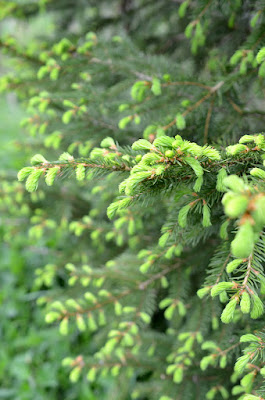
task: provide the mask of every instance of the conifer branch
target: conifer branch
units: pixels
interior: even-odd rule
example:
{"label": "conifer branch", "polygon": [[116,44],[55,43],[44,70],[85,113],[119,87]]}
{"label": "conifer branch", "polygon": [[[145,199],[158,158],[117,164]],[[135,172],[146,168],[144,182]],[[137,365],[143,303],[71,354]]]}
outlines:
{"label": "conifer branch", "polygon": [[[12,38],[0,39],[0,47],[8,57],[16,61],[14,74],[0,78],[1,93],[14,89],[30,114],[22,121],[23,145],[19,147],[19,160],[38,152],[18,174],[19,181],[25,180],[26,192],[19,182],[12,182],[12,174],[1,175],[0,226],[17,292],[37,301],[44,309],[47,324],[57,324],[69,354],[63,361],[66,372],[54,369],[52,383],[40,385],[40,396],[46,391],[56,397],[55,383],[59,371],[63,397],[68,397],[70,379],[73,397],[87,397],[87,385],[78,385],[84,374],[89,383],[90,395],[148,400],[218,399],[260,400],[265,397],[265,334],[263,330],[265,275],[265,135],[262,133],[264,76],[265,77],[264,8],[259,2],[175,1],[170,5],[162,0],[133,3],[115,16],[121,0],[84,5],[82,1],[3,2],[0,17],[23,18],[25,14],[35,16],[39,5],[47,19],[50,11],[57,21],[54,32],[22,47]],[[3,371],[7,388],[12,381],[14,397],[33,397],[19,377],[19,386],[7,370]],[[43,380],[43,360],[32,354],[36,382]],[[42,338],[49,347],[59,340],[55,329],[41,331]],[[8,297],[3,289],[3,305],[17,299],[5,269]],[[39,315],[31,301],[29,314],[39,332]],[[58,366],[58,358],[66,356],[56,347],[56,364],[50,351],[44,361]],[[30,347],[26,338],[21,351],[26,354]],[[121,27],[131,19],[126,33]]]}

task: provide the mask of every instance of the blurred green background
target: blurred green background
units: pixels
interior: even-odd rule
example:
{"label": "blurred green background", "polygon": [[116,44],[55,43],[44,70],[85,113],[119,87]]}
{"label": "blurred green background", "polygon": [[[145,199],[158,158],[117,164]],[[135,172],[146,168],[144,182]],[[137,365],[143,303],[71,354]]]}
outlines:
{"label": "blurred green background", "polygon": [[[32,249],[30,249],[27,235],[16,235],[16,225],[21,226],[23,219],[19,216],[10,218],[6,211],[9,207],[13,207],[12,203],[6,194],[12,185],[11,181],[16,180],[17,171],[29,161],[30,155],[23,141],[24,132],[20,126],[20,122],[26,115],[26,111],[20,103],[14,93],[2,94],[0,100],[0,136],[1,140],[0,153],[1,162],[0,173],[1,178],[0,215],[0,279],[1,283],[0,300],[0,342],[0,399],[24,400],[65,399],[96,399],[86,383],[78,388],[71,388],[68,377],[61,366],[62,355],[67,354],[67,345],[58,335],[57,327],[51,328],[46,325],[41,310],[36,307],[37,291],[33,296],[30,291],[34,277],[34,269],[32,265]],[[23,43],[32,40],[48,26],[52,33],[52,23],[46,14],[27,22],[10,20],[1,23],[0,34],[10,34],[16,37]],[[0,77],[13,70],[12,60],[1,54],[0,59]],[[6,241],[6,235],[10,239],[11,234],[11,240]]]}

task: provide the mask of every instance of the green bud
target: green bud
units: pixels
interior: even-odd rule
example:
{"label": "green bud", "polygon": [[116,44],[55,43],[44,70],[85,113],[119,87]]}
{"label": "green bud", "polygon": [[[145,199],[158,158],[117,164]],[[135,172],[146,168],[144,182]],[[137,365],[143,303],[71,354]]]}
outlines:
{"label": "green bud", "polygon": [[246,210],[248,206],[248,199],[246,196],[242,195],[234,195],[234,197],[229,199],[229,201],[227,201],[224,208],[226,215],[227,215],[232,218],[236,218],[243,214]]}
{"label": "green bud", "polygon": [[222,203],[224,206],[224,207],[234,198],[235,194],[235,193],[231,191],[227,191],[229,192],[225,193],[222,199]]}
{"label": "green bud", "polygon": [[118,317],[119,316],[122,314],[122,305],[117,301],[115,301],[114,304],[115,313]]}
{"label": "green bud", "polygon": [[172,148],[172,143],[174,142],[174,138],[164,135],[157,137],[154,141],[154,143],[153,143],[155,147],[163,147]]}
{"label": "green bud", "polygon": [[38,154],[34,155],[31,159],[31,164],[33,165],[37,165],[43,163],[47,163],[47,161],[41,154]]}
{"label": "green bud", "polygon": [[[163,396],[158,399],[160,400],[174,400],[170,397],[166,396]],[[139,397],[138,394],[137,397]]]}
{"label": "green bud", "polygon": [[133,143],[132,148],[134,150],[150,150],[152,146],[152,144],[148,141],[144,139],[141,139],[137,140],[137,141]]}
{"label": "green bud", "polygon": [[246,146],[242,144],[235,144],[237,145],[232,145],[227,147],[226,150],[227,154],[233,156],[241,153],[245,151],[246,150]]}
{"label": "green bud", "polygon": [[213,330],[217,330],[219,327],[219,320],[215,315],[212,319],[212,328]]}
{"label": "green bud", "polygon": [[76,383],[78,380],[80,376],[81,372],[81,368],[78,366],[74,368],[71,372],[69,376],[69,378],[72,383]]}
{"label": "green bud", "polygon": [[185,16],[187,7],[189,6],[189,1],[185,0],[187,1],[184,1],[184,2],[180,4],[178,11],[179,17],[182,18]]}
{"label": "green bud", "polygon": [[206,356],[201,359],[200,366],[201,370],[204,371],[206,370],[208,366],[213,364],[214,360],[214,358],[210,355],[211,356]]}
{"label": "green bud", "polygon": [[232,240],[231,246],[232,254],[237,258],[245,258],[249,257],[253,250],[254,246],[254,234],[253,229],[250,223],[248,221],[239,227],[239,229],[233,241]]}
{"label": "green bud", "polygon": [[245,188],[244,181],[236,175],[231,175],[224,178],[223,182],[226,187],[238,193],[242,192]]}
{"label": "green bud", "polygon": [[216,189],[221,192],[227,191],[226,190],[226,188],[223,183],[224,178],[228,177],[227,176],[227,173],[225,169],[226,168],[221,168],[218,173],[217,176],[217,180]]}
{"label": "green bud", "polygon": [[183,140],[180,135],[176,135],[175,138],[176,139],[172,142],[172,146],[173,148],[177,148],[179,147],[183,144]]}
{"label": "green bud", "polygon": [[202,332],[198,332],[196,335],[196,339],[198,343],[202,343],[203,341],[203,335],[200,333]]}
{"label": "green bud", "polygon": [[214,350],[218,349],[218,345],[215,342],[211,341],[205,341],[202,345],[202,347],[201,345],[202,350],[209,350],[216,351]]}
{"label": "green bud", "polygon": [[220,228],[220,234],[219,232],[221,239],[225,240],[229,238],[228,237],[227,229],[230,222],[231,221],[227,220],[223,222]]}
{"label": "green bud", "polygon": [[166,319],[169,320],[170,320],[174,317],[173,316],[176,306],[176,304],[173,304],[167,308],[164,314]]}
{"label": "green bud", "polygon": [[186,123],[185,119],[181,113],[178,113],[176,116],[176,125],[177,129],[181,130],[185,129],[186,125]]}
{"label": "green bud", "polygon": [[165,130],[163,128],[159,127],[156,129],[156,137],[166,136],[165,135]]}
{"label": "green bud", "polygon": [[222,367],[222,369],[226,367],[227,363],[227,357],[226,356],[222,356],[220,359],[220,363],[219,364],[221,369]]}
{"label": "green bud", "polygon": [[254,372],[251,372],[249,373],[242,378],[240,382],[241,386],[244,386],[242,387],[247,388],[252,382],[255,376],[253,373]]}
{"label": "green bud", "polygon": [[160,280],[161,283],[161,287],[164,289],[168,288],[169,284],[168,279],[166,277],[162,277]]}
{"label": "green bud", "polygon": [[240,305],[240,306],[242,313],[247,314],[250,312],[250,307],[251,303],[249,294],[245,291],[244,291],[241,298]]}
{"label": "green bud", "polygon": [[230,59],[230,64],[233,66],[235,66],[239,61],[242,57],[243,55],[243,51],[241,50],[237,50]]}
{"label": "green bud", "polygon": [[255,136],[253,135],[245,135],[241,137],[239,141],[239,143],[243,143],[243,144],[245,143],[254,142],[255,138]]}
{"label": "green bud", "polygon": [[211,222],[210,217],[211,213],[210,215],[210,209],[207,204],[204,204],[203,207],[203,218],[202,223],[203,227],[208,227],[212,225]]}
{"label": "green bud", "polygon": [[138,125],[141,123],[141,117],[139,115],[135,115],[134,118],[134,122],[137,126]]}
{"label": "green bud", "polygon": [[226,267],[226,271],[229,273],[233,272],[239,265],[243,263],[243,260],[241,259],[236,259],[228,263]]}
{"label": "green bud", "polygon": [[107,137],[101,141],[100,146],[103,148],[108,148],[114,145],[115,145],[115,143],[113,139],[114,138],[108,137]]}
{"label": "green bud", "polygon": [[184,305],[181,301],[179,301],[177,307],[178,305],[178,309],[180,316],[185,316],[186,314],[186,309]]}
{"label": "green bud", "polygon": [[198,177],[203,175],[203,169],[199,161],[196,159],[192,157],[184,157],[183,159],[193,170]]}
{"label": "green bud", "polygon": [[18,173],[17,177],[19,181],[22,181],[35,170],[34,169],[33,167],[25,167],[21,169]]}
{"label": "green bud", "polygon": [[197,293],[198,297],[202,299],[204,297],[205,297],[210,290],[210,287],[208,286],[209,287],[205,287],[198,290]]}
{"label": "green bud", "polygon": [[148,139],[150,135],[154,135],[157,129],[157,125],[148,125],[145,129],[143,133],[143,137],[146,139]]}
{"label": "green bud", "polygon": [[234,369],[236,373],[241,374],[244,370],[248,363],[250,359],[250,355],[248,354],[244,354],[244,355],[238,358],[235,364],[235,365]]}
{"label": "green bud", "polygon": [[120,112],[121,112],[129,108],[129,105],[127,104],[120,104],[118,109],[119,111]]}
{"label": "green bud", "polygon": [[88,381],[93,382],[95,381],[96,377],[96,373],[97,371],[95,367],[92,367],[87,374],[87,376],[86,376]]}
{"label": "green bud", "polygon": [[131,91],[131,97],[135,100],[139,102],[143,100],[145,92],[148,87],[148,83],[144,81],[138,81],[132,86]]}
{"label": "green bud", "polygon": [[223,398],[224,399],[228,399],[229,397],[229,393],[225,387],[221,386],[219,386],[219,391],[221,394]]}
{"label": "green bud", "polygon": [[162,309],[168,307],[171,303],[172,305],[173,300],[170,298],[166,298],[162,300],[159,304],[159,308]]}
{"label": "green bud", "polygon": [[232,394],[234,395],[241,394],[246,391],[244,389],[244,388],[241,387],[243,386],[236,385],[238,386],[234,386],[232,389]]}
{"label": "green bud", "polygon": [[114,377],[118,376],[120,371],[121,367],[120,365],[115,365],[115,366],[111,368],[111,375]]}
{"label": "green bud", "polygon": [[164,248],[166,244],[169,237],[170,237],[171,233],[172,232],[168,231],[166,232],[160,237],[159,242],[159,246],[163,248],[163,246]]}
{"label": "green bud", "polygon": [[97,325],[95,320],[92,314],[90,313],[88,316],[87,322],[89,330],[92,332],[95,332],[93,331],[97,330]]}
{"label": "green bud", "polygon": [[237,303],[237,299],[235,298],[231,300],[230,301],[226,306],[222,313],[221,317],[221,321],[226,324],[230,323],[232,321],[234,313]]}
{"label": "green bud", "polygon": [[227,303],[229,299],[228,295],[227,295],[226,291],[224,291],[219,294],[219,299],[221,303]]}
{"label": "green bud", "polygon": [[165,156],[169,158],[170,158],[174,157],[175,153],[171,150],[167,150],[165,153]]}
{"label": "green bud", "polygon": [[106,325],[106,319],[105,314],[103,310],[100,310],[99,313],[98,322],[100,327],[101,326]]}
{"label": "green bud", "polygon": [[125,129],[127,125],[131,122],[132,118],[132,116],[127,116],[125,117],[120,120],[118,125],[121,130]]}
{"label": "green bud", "polygon": [[194,185],[193,188],[196,193],[200,192],[203,182],[203,176],[199,176],[196,180]]}
{"label": "green bud", "polygon": [[151,89],[151,90],[155,96],[157,96],[161,94],[161,87],[160,80],[157,78],[153,78]]}
{"label": "green bud", "polygon": [[177,368],[174,373],[173,376],[173,381],[178,384],[179,383],[181,383],[183,379],[183,369],[181,368]]}
{"label": "green bud", "polygon": [[48,75],[48,68],[47,66],[43,66],[38,70],[37,77],[40,81],[47,73]]}
{"label": "green bud", "polygon": [[74,108],[77,106],[71,101],[66,99],[63,101],[63,104],[65,107]]}
{"label": "green bud", "polygon": [[215,149],[210,146],[205,146],[204,145],[202,154],[208,158],[212,160],[220,160],[221,158],[221,156],[219,152]]}
{"label": "green bud", "polygon": [[265,145],[265,138],[264,134],[257,134],[259,135],[255,135],[254,138],[255,138],[254,140],[255,144],[263,150],[265,149],[264,147]]}
{"label": "green bud", "polygon": [[85,179],[85,166],[81,164],[78,164],[76,168],[76,177],[78,181],[81,181]]}
{"label": "green bud", "polygon": [[265,60],[265,47],[262,47],[257,54],[256,59],[259,64]]}
{"label": "green bud", "polygon": [[67,357],[63,359],[61,364],[63,365],[61,366],[71,366],[71,365],[73,361],[73,359],[69,357]]}
{"label": "green bud", "polygon": [[143,312],[140,313],[140,317],[146,324],[150,324],[151,320],[150,314],[149,316],[147,313]]}
{"label": "green bud", "polygon": [[[239,70],[240,75],[245,75],[247,72],[247,60],[248,59],[244,58],[243,59],[241,62]],[[236,144],[235,146],[237,146]]]}
{"label": "green bud", "polygon": [[61,322],[59,327],[59,331],[63,336],[64,334],[64,336],[68,334],[68,319],[66,316]]}
{"label": "green bud", "polygon": [[38,182],[40,178],[44,171],[41,169],[34,169],[28,177],[26,181],[26,190],[29,190],[27,191],[32,192],[36,190],[38,186]]}
{"label": "green bud", "polygon": [[70,122],[73,115],[73,110],[69,110],[65,112],[62,117],[62,121],[64,124],[68,124]]}
{"label": "green bud", "polygon": [[189,38],[191,38],[193,29],[194,28],[194,24],[193,23],[189,23],[186,27],[185,32],[184,32],[186,37]]}
{"label": "green bud", "polygon": [[156,175],[160,175],[166,170],[166,166],[165,165],[161,165],[155,168],[155,173]]}
{"label": "green bud", "polygon": [[77,314],[76,318],[76,322],[78,330],[81,332],[85,331],[86,330],[86,326],[83,316],[79,314]]}
{"label": "green bud", "polygon": [[186,227],[187,223],[187,216],[189,211],[192,205],[188,204],[187,205],[181,208],[178,215],[178,222],[181,227]]}
{"label": "green bud", "polygon": [[52,186],[57,175],[60,170],[60,168],[58,167],[52,167],[54,168],[50,168],[47,172],[45,177],[45,181],[48,186]]}
{"label": "green bud", "polygon": [[215,388],[210,389],[206,394],[206,399],[209,400],[213,400],[217,392],[217,388],[213,387]]}
{"label": "green bud", "polygon": [[48,323],[52,323],[58,319],[59,317],[60,319],[60,313],[55,311],[50,311],[50,312],[46,314],[45,318],[45,322]]}
{"label": "green bud", "polygon": [[263,313],[264,311],[264,307],[263,303],[260,298],[256,295],[254,295],[253,294],[252,299],[253,304],[252,309],[250,314],[251,318],[256,319],[260,317]]}
{"label": "green bud", "polygon": [[261,227],[259,230],[265,225],[265,196],[261,196],[263,197],[258,197],[256,201],[255,202],[255,209],[251,214],[253,217],[259,228],[260,227]]}
{"label": "green bud", "polygon": [[251,168],[250,174],[253,176],[263,180],[265,179],[265,171],[259,168],[253,168],[252,170]]}
{"label": "green bud", "polygon": [[223,291],[228,290],[232,288],[234,284],[233,282],[220,282],[212,287],[211,292],[211,296],[214,297],[218,295],[223,292]]}

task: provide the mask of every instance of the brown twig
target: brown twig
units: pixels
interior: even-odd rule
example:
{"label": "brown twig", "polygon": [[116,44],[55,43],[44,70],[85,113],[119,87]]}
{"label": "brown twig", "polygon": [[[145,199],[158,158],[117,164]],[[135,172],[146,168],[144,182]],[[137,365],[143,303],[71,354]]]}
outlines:
{"label": "brown twig", "polygon": [[[225,81],[220,81],[220,82],[215,85],[215,86],[210,88],[207,94],[205,95],[194,104],[192,106],[188,107],[186,111],[182,113],[183,118],[184,117],[190,113],[192,111],[197,108],[204,102],[214,94],[223,86],[224,82]],[[163,127],[161,128],[165,130],[166,130],[172,126],[176,123],[176,118],[174,118],[170,123]]]}

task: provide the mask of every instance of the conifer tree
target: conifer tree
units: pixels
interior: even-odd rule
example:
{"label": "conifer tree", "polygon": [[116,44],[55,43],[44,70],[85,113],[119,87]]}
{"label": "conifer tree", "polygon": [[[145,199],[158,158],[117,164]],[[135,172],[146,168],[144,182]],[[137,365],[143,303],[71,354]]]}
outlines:
{"label": "conifer tree", "polygon": [[[85,379],[88,386],[111,382],[105,398],[145,400],[216,399],[265,400],[265,350],[264,311],[265,279],[264,270],[265,178],[264,91],[265,63],[265,5],[264,1],[224,2],[216,0],[156,1],[66,1],[1,2],[1,18],[36,18],[39,12],[50,14],[56,25],[53,34],[43,33],[33,42],[24,45],[14,37],[2,37],[0,47],[14,62],[14,72],[1,78],[1,91],[15,91],[29,114],[21,124],[28,136],[23,145],[30,147],[31,163],[18,172],[18,182],[10,181],[3,184],[7,200],[1,208],[22,221],[14,235],[28,234],[28,246],[33,245],[42,260],[30,260],[36,273],[31,292],[38,291],[37,306],[44,310],[46,323],[58,327],[58,335],[72,345],[62,361],[72,385],[78,385]],[[4,237],[13,244],[14,225]]]}

